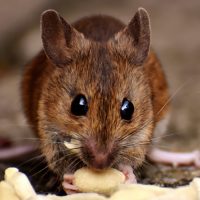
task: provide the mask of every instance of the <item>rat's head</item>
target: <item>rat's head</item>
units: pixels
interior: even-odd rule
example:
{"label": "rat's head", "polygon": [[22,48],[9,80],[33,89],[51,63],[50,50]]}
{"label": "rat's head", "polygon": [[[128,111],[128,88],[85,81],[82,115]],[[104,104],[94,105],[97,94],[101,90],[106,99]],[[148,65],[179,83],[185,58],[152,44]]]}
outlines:
{"label": "rat's head", "polygon": [[122,30],[115,34],[106,42],[102,43],[93,41],[85,38],[84,35],[76,30],[54,11],[46,11],[42,16],[42,37],[44,46],[44,50],[53,69],[43,89],[39,105],[39,133],[41,137],[42,149],[52,169],[61,175],[65,172],[74,170],[82,165],[87,165],[94,168],[100,169],[112,166],[117,167],[119,163],[125,164],[129,164],[136,167],[142,163],[146,152],[146,148],[151,138],[153,126],[153,113],[151,99],[151,92],[149,86],[148,79],[142,66],[148,54],[150,41],[150,32],[148,15],[144,9],[139,9],[129,24]]}

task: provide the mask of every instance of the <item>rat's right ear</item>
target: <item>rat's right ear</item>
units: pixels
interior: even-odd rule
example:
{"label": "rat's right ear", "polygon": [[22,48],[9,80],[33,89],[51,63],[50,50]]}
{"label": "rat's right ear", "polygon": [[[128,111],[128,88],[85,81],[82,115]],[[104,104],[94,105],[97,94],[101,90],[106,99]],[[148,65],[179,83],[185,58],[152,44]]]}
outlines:
{"label": "rat's right ear", "polygon": [[111,39],[109,44],[110,44],[113,51],[119,54],[121,54],[122,57],[126,57],[130,63],[132,63],[136,65],[142,65],[147,57],[148,55],[150,44],[150,22],[148,14],[146,10],[140,7],[130,22],[124,29],[119,32]]}
{"label": "rat's right ear", "polygon": [[70,25],[54,10],[48,10],[44,12],[43,12],[41,16],[41,23],[42,39],[44,50],[46,54],[52,61],[55,65],[59,66],[63,66],[70,63],[72,60],[74,54],[83,48],[84,45],[87,45],[87,42],[83,35],[77,31]]}

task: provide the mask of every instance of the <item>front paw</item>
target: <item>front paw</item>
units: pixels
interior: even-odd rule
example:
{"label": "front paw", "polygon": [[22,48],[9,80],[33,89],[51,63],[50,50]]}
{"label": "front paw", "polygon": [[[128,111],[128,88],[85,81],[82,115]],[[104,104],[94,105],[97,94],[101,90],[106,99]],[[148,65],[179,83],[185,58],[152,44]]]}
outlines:
{"label": "front paw", "polygon": [[64,179],[62,183],[63,189],[67,194],[72,194],[77,193],[79,192],[77,187],[73,184],[74,180],[74,175],[72,174],[64,174],[63,179]]}
{"label": "front paw", "polygon": [[193,163],[194,161],[194,166],[200,168],[200,151],[198,150],[197,150],[193,152],[194,156],[194,160]]}
{"label": "front paw", "polygon": [[136,177],[133,172],[133,168],[129,165],[119,164],[118,168],[125,176],[125,183],[137,183],[137,181]]}

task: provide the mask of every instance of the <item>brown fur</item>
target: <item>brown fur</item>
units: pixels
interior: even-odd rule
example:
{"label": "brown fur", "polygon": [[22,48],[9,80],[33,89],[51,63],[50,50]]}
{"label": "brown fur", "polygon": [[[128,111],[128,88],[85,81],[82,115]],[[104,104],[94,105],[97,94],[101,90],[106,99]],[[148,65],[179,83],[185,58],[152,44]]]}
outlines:
{"label": "brown fur", "polygon": [[[120,163],[130,164],[136,168],[143,162],[147,149],[153,135],[153,131],[157,122],[164,118],[168,111],[168,105],[161,109],[169,97],[166,81],[160,64],[156,56],[152,51],[148,52],[150,37],[148,16],[144,10],[139,10],[127,27],[119,21],[111,17],[103,16],[95,16],[82,19],[74,24],[73,27],[68,24],[54,11],[47,11],[42,18],[42,36],[44,45],[44,49],[26,66],[22,83],[22,94],[25,113],[30,124],[33,128],[35,132],[41,139],[41,148],[51,168],[62,177],[63,173],[67,171],[71,171],[84,164],[95,167],[100,168],[106,167],[111,165],[116,166]],[[88,101],[89,109],[86,116],[78,117],[71,114],[70,109],[71,103],[75,96],[80,93],[85,95]],[[132,101],[135,107],[135,111],[132,120],[128,121],[122,120],[120,116],[120,108],[122,101],[125,97]],[[81,147],[75,154],[65,147],[63,143],[69,135],[72,137],[72,141],[78,143]],[[95,164],[99,160],[105,164],[101,166]],[[53,28],[56,23],[55,30]]]}

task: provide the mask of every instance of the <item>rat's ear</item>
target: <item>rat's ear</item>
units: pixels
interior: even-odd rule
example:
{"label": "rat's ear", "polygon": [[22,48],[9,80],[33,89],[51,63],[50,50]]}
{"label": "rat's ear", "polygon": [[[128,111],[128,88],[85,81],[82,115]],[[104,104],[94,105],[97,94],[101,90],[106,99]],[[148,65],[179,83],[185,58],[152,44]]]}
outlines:
{"label": "rat's ear", "polygon": [[51,59],[53,63],[59,66],[63,66],[71,62],[74,54],[79,51],[82,47],[81,45],[83,45],[87,43],[87,42],[83,35],[77,31],[70,25],[54,10],[48,10],[44,12],[43,12],[41,16],[41,23],[42,39],[44,50],[47,56]]}
{"label": "rat's ear", "polygon": [[150,22],[148,14],[146,10],[142,8],[139,8],[135,15],[127,26],[121,31],[117,33],[113,39],[111,39],[110,43],[116,52],[120,54],[124,57],[124,56],[128,58],[129,62],[130,62],[136,65],[142,65],[148,55],[149,50],[150,46]]}

